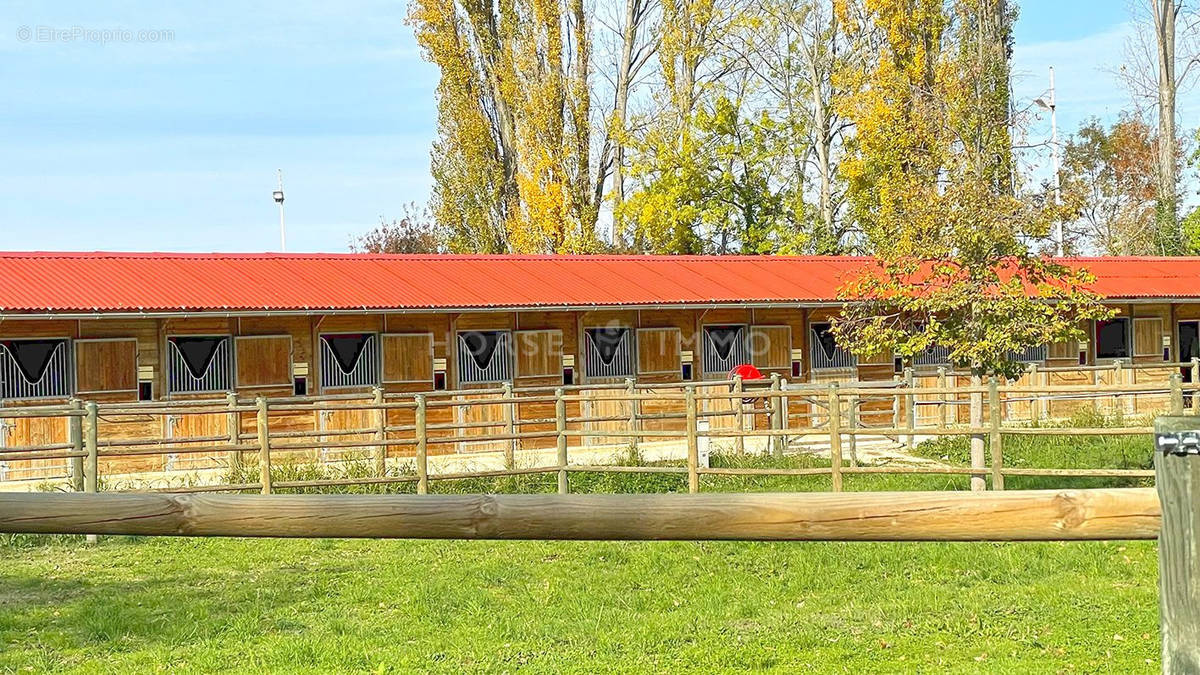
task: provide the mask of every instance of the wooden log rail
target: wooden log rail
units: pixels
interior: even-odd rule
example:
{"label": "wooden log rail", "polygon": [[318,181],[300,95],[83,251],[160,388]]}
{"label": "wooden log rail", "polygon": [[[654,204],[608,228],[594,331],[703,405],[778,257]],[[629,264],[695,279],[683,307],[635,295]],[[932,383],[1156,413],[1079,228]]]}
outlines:
{"label": "wooden log rail", "polygon": [[908,541],[1046,541],[1156,538],[1162,519],[1154,489],[1096,489],[994,493],[928,492],[660,495],[281,495],[269,497],[245,495],[0,493],[0,533],[202,536],[607,540]]}
{"label": "wooden log rail", "polygon": [[[681,441],[686,448],[686,467],[674,467],[661,473],[687,473],[690,492],[699,491],[701,475],[829,475],[833,491],[841,491],[843,474],[894,473],[968,475],[978,479],[975,489],[984,489],[983,478],[990,476],[993,490],[1003,489],[1004,476],[1147,477],[1152,472],[1142,469],[1101,469],[1011,468],[1003,465],[1003,439],[1012,436],[1126,436],[1151,434],[1151,427],[1087,428],[1011,426],[1003,416],[1013,401],[1063,396],[1097,398],[1166,394],[1172,414],[1182,413],[1187,393],[1197,391],[1173,373],[1167,384],[1059,385],[1006,385],[993,380],[982,386],[917,387],[910,372],[897,381],[793,385],[778,376],[769,387],[745,388],[740,380],[670,386],[634,384],[521,389],[510,387],[424,394],[387,394],[376,388],[373,401],[358,395],[238,399],[231,394],[223,406],[210,400],[46,406],[0,409],[0,419],[61,417],[72,426],[68,442],[0,448],[0,461],[69,459],[72,484],[83,490],[85,474],[99,475],[98,459],[158,455],[185,456],[224,453],[232,464],[256,455],[263,470],[259,490],[272,492],[270,466],[273,453],[373,449],[377,475],[359,482],[417,482],[419,492],[427,492],[430,480],[557,472],[561,492],[569,492],[569,474],[587,470],[659,472],[660,467],[626,467],[571,463],[570,451],[591,439],[637,449],[641,443]],[[913,443],[917,437],[970,436],[991,451],[974,457],[970,467],[860,467],[856,455],[858,439],[889,437]],[[745,438],[763,438],[779,457],[792,439],[828,438],[832,466],[807,469],[711,469],[698,463],[699,446],[715,439],[727,439],[738,452],[745,452]],[[124,423],[118,418],[127,414],[147,417],[225,415],[239,428],[225,434],[168,438],[98,438],[97,427]],[[429,448],[483,443],[504,443],[505,471],[429,473]],[[372,426],[303,430],[271,428],[280,415],[341,411],[374,411]],[[920,405],[963,405],[971,395],[985,400],[986,413],[966,424],[918,423],[915,412]],[[548,440],[558,453],[553,465],[534,469],[514,466],[514,451],[527,441]],[[504,407],[503,419],[429,423],[424,412],[433,409],[467,409],[481,406]],[[628,404],[629,414],[567,414],[567,405],[595,400]],[[415,460],[416,474],[389,475],[389,450],[392,458],[407,457]],[[555,417],[520,417],[520,405],[554,403]],[[352,484],[348,478],[279,484],[283,487]],[[388,424],[387,411],[413,411],[412,423]],[[709,422],[723,418],[735,421],[736,428],[713,427]],[[238,420],[249,420],[251,412],[261,423],[247,430]],[[667,411],[645,412],[646,403],[656,403]],[[865,406],[895,401],[886,411]],[[747,418],[768,421],[746,430]],[[594,428],[587,425],[619,423],[621,428]],[[605,391],[601,399],[588,396],[593,389]],[[239,490],[250,484],[234,484],[223,489]],[[949,382],[942,369],[938,383]],[[938,396],[937,400],[917,400],[923,396]],[[849,467],[842,454],[849,450]]]}

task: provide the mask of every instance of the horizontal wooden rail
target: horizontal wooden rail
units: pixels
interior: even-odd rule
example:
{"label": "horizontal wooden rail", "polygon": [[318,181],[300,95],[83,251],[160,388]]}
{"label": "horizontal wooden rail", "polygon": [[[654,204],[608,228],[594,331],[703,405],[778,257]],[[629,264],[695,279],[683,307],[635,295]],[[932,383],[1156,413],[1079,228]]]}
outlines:
{"label": "horizontal wooden rail", "polygon": [[656,495],[266,495],[0,493],[0,533],[213,536],[615,540],[703,540],[990,541],[1151,539],[1157,536],[1162,514],[1153,489],[1101,489],[989,493],[933,492]]}

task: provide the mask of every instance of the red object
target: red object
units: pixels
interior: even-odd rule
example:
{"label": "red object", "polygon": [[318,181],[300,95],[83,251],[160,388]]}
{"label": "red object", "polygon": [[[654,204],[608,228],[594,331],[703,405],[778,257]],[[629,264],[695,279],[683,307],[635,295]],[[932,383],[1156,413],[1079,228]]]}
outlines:
{"label": "red object", "polygon": [[[503,308],[803,303],[835,303],[840,287],[871,260],[859,257],[665,256],[475,256],[247,253],[223,254],[0,252],[0,312],[67,313],[217,311],[297,311]],[[1098,279],[1092,289],[1111,299],[1150,298],[1200,299],[1200,258],[1078,258],[1065,262],[1089,268]]]}
{"label": "red object", "polygon": [[761,371],[754,366],[749,364],[743,364],[735,367],[731,370],[728,377],[732,380],[736,377],[741,377],[742,381],[762,380],[764,376]]}

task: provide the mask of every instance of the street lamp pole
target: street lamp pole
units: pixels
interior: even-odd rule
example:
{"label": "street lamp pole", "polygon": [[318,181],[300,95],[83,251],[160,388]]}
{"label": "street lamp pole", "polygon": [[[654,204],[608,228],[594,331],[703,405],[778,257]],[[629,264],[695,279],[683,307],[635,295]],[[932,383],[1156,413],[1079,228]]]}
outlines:
{"label": "street lamp pole", "polygon": [[277,203],[279,208],[280,230],[280,252],[286,252],[286,234],[284,208],[284,196],[282,178],[282,170],[278,168],[278,189],[273,192],[273,200]]}

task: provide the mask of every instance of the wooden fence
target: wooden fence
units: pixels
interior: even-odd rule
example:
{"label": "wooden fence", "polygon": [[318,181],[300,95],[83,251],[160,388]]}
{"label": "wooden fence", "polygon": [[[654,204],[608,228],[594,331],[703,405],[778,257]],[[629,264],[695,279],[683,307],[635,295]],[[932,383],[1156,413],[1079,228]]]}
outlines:
{"label": "wooden fence", "polygon": [[[699,492],[703,476],[828,476],[831,491],[841,491],[846,475],[881,474],[971,475],[976,490],[990,477],[993,489],[1002,490],[1007,476],[1113,477],[1151,478],[1150,469],[1011,467],[1004,464],[1004,439],[1015,435],[1150,435],[1149,425],[1096,428],[1040,426],[1058,401],[1133,414],[1134,419],[1164,412],[1198,411],[1196,388],[1182,384],[1179,367],[1196,368],[1196,362],[1153,367],[1170,375],[1156,382],[1138,381],[1136,366],[1115,369],[1136,375],[1108,384],[1051,384],[1045,368],[1015,382],[963,385],[961,375],[937,375],[946,386],[926,386],[910,372],[892,381],[795,385],[779,378],[761,383],[730,381],[672,385],[618,385],[442,392],[311,397],[239,399],[100,404],[73,400],[70,405],[0,408],[0,424],[66,429],[51,442],[0,447],[0,463],[11,472],[23,462],[35,476],[38,468],[53,467],[79,492],[114,488],[123,476],[132,485],[138,475],[179,476],[257,466],[257,479],[234,483],[210,480],[151,488],[179,492],[254,491],[346,485],[414,483],[418,493],[428,492],[430,481],[556,473],[560,493],[569,492],[570,474],[577,472],[675,473],[686,476],[690,492]],[[864,465],[856,452],[864,440],[891,440],[912,446],[921,438],[953,435],[972,438],[972,465]],[[711,451],[746,454],[750,440],[779,458],[794,444],[817,443],[830,465],[807,467],[710,467],[702,459]],[[272,478],[273,462],[336,463],[354,459],[371,463],[371,476],[284,481]],[[625,465],[611,460],[621,451],[685,460],[682,465],[658,462]],[[460,458],[495,457],[493,468],[431,466],[431,461]],[[520,461],[532,452],[536,460]]]}

